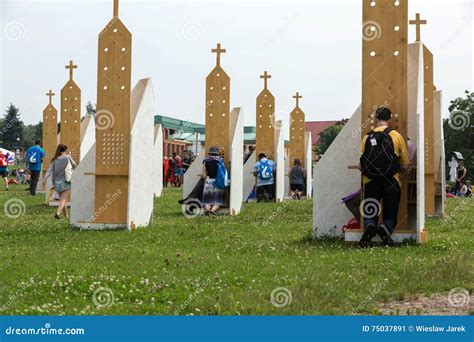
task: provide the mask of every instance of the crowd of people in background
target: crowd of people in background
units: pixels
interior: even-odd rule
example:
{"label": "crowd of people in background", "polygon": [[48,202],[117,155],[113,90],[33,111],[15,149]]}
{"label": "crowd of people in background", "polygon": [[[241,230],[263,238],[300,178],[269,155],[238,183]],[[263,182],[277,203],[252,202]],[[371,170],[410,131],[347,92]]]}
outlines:
{"label": "crowd of people in background", "polygon": [[456,172],[456,180],[454,184],[454,187],[448,186],[446,190],[448,197],[472,197],[472,186],[471,182],[467,179],[468,177],[468,171],[463,162],[461,161],[457,167]]}
{"label": "crowd of people in background", "polygon": [[181,156],[175,152],[172,153],[172,156],[164,158],[163,163],[163,183],[164,187],[168,187],[168,185],[172,187],[180,187],[183,183],[183,179],[184,175],[188,169],[195,159],[195,156],[192,151],[185,150]]}

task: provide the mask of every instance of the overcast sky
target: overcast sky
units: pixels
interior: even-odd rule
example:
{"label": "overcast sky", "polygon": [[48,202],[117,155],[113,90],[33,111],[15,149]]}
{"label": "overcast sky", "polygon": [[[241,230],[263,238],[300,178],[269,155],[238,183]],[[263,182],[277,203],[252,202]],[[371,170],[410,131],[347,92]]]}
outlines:
{"label": "overcast sky", "polygon": [[[306,113],[306,120],[335,120],[350,117],[361,101],[361,36],[362,0],[264,1],[142,1],[120,0],[120,17],[133,35],[132,80],[134,85],[141,78],[152,77],[158,114],[204,123],[205,77],[215,65],[215,55],[209,52],[219,41],[228,52],[222,56],[222,65],[231,78],[231,107],[243,106],[246,126],[255,124],[255,98],[262,89],[263,81],[258,76],[266,69],[273,75],[268,86],[275,96],[277,112],[290,112],[294,105],[293,94],[298,90],[303,96],[301,106]],[[112,0],[84,0],[42,1],[0,0],[2,26],[0,103],[2,112],[11,102],[20,108],[24,123],[35,123],[41,120],[43,108],[47,105],[46,92],[51,88],[57,95],[68,78],[68,71],[64,67],[71,59],[80,66],[75,72],[75,79],[82,90],[83,105],[96,99],[97,55],[97,35],[112,17]],[[465,89],[473,90],[473,0],[410,0],[409,14],[412,19],[417,11],[430,22],[422,28],[422,39],[435,55],[435,85],[444,91],[444,117],[448,112],[449,100],[462,95]],[[409,42],[414,42],[415,30],[411,26]],[[54,103],[59,110],[59,97],[55,96]]]}

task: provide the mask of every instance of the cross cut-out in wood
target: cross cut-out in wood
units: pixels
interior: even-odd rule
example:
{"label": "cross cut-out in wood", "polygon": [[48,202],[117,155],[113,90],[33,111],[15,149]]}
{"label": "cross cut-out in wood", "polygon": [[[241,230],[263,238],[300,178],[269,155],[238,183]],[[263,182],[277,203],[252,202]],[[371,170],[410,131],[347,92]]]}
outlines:
{"label": "cross cut-out in wood", "polygon": [[271,76],[266,70],[263,75],[260,76],[261,79],[264,79],[264,88],[267,89],[268,79],[272,78],[271,77]]}
{"label": "cross cut-out in wood", "polygon": [[74,65],[73,61],[70,61],[68,65],[65,66],[66,69],[69,69],[69,72],[70,80],[74,79],[73,78],[73,70],[76,69],[77,69],[77,65]]}
{"label": "cross cut-out in wood", "polygon": [[296,95],[293,96],[294,99],[296,99],[296,107],[299,107],[299,99],[303,98],[302,97],[299,93],[298,91],[296,94]]}
{"label": "cross cut-out in wood", "polygon": [[427,20],[422,20],[420,14],[421,13],[416,13],[416,19],[414,20],[410,20],[409,23],[411,25],[416,25],[416,40],[417,42],[421,41],[421,25],[425,25],[428,23]]}
{"label": "cross cut-out in wood", "polygon": [[220,61],[221,53],[226,53],[226,49],[222,49],[221,47],[221,43],[218,43],[216,48],[211,50],[212,53],[216,53],[216,65],[219,66],[220,66]]}
{"label": "cross cut-out in wood", "polygon": [[49,103],[51,106],[52,102],[52,97],[55,96],[55,93],[52,92],[52,90],[48,90],[50,91],[45,95],[48,96],[49,96]]}

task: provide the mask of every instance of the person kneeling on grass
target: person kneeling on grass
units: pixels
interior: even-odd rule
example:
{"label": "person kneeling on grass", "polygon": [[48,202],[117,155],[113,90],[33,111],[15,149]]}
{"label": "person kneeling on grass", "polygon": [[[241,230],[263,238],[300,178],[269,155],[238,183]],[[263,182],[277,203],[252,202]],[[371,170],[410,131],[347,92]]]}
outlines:
{"label": "person kneeling on grass", "polygon": [[64,216],[68,218],[67,203],[69,199],[71,190],[71,184],[66,173],[66,169],[70,166],[74,169],[76,164],[70,155],[67,149],[67,146],[63,144],[59,144],[53,159],[42,183],[45,184],[48,178],[52,177],[53,184],[56,191],[60,196],[59,205],[54,218],[59,219],[64,209]]}
{"label": "person kneeling on grass", "polygon": [[275,200],[274,192],[275,194],[274,179],[275,179],[274,174],[276,171],[276,163],[268,158],[264,153],[260,153],[258,156],[259,161],[254,165],[254,175],[256,178],[256,192],[257,202],[271,202]]}
{"label": "person kneeling on grass", "polygon": [[[363,176],[364,196],[361,208],[361,213],[364,218],[364,225],[365,231],[359,243],[362,248],[368,247],[375,236],[379,235],[384,245],[394,246],[391,236],[397,225],[397,220],[400,202],[402,181],[402,172],[408,170],[410,161],[406,143],[401,134],[389,127],[389,122],[391,118],[391,111],[385,107],[379,107],[375,113],[375,128],[364,137],[361,144],[361,154],[360,165]],[[381,205],[381,200],[383,203],[382,224],[378,225]]]}
{"label": "person kneeling on grass", "polygon": [[305,179],[305,171],[302,167],[300,159],[296,158],[294,162],[294,166],[291,168],[289,176],[290,184],[291,197],[299,200],[304,193],[306,180]]}
{"label": "person kneeling on grass", "polygon": [[203,162],[201,177],[205,179],[202,200],[205,215],[216,216],[217,211],[222,207],[226,205],[225,196],[225,190],[221,189],[216,186],[216,179],[218,175],[218,169],[223,160],[220,156],[220,149],[214,146],[209,149],[209,156]]}

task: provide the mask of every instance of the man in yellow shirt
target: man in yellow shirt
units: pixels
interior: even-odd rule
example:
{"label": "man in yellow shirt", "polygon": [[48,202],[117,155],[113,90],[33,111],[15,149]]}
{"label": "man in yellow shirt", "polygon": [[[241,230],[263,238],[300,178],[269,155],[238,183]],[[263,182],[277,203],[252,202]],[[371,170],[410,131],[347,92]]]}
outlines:
{"label": "man in yellow shirt", "polygon": [[[361,214],[364,218],[364,233],[358,245],[364,248],[369,246],[374,236],[379,235],[384,245],[394,246],[391,235],[396,227],[399,208],[402,179],[402,173],[408,169],[410,162],[407,145],[402,135],[388,126],[392,113],[387,107],[379,107],[375,113],[375,128],[362,139],[360,164],[363,177],[364,197],[361,207]],[[383,204],[382,223],[378,225],[382,202]]]}

